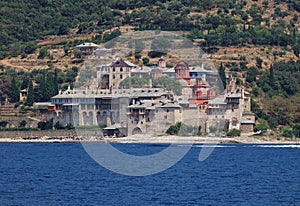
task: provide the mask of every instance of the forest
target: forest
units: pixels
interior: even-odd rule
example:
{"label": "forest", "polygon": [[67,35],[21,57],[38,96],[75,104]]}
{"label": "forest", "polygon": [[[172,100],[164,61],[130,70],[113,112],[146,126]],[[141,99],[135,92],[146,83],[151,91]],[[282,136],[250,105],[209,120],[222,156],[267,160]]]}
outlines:
{"label": "forest", "polygon": [[[49,35],[65,35],[75,31],[78,34],[85,34],[95,32],[94,40],[100,42],[111,40],[106,36],[101,34],[107,30],[126,25],[132,26],[137,30],[146,30],[148,29],[186,31],[190,34],[186,36],[192,39],[206,39],[202,46],[224,46],[252,44],[257,45],[265,45],[292,46],[295,54],[299,55],[300,51],[299,34],[296,26],[299,21],[300,2],[296,0],[275,0],[275,9],[273,14],[269,17],[264,17],[264,13],[272,7],[268,3],[272,1],[265,0],[262,7],[255,2],[251,5],[245,0],[218,0],[214,1],[206,0],[184,0],[180,1],[176,0],[149,0],[151,1],[141,0],[136,1],[130,0],[110,0],[112,1],[98,0],[83,1],[75,0],[64,1],[60,0],[28,0],[24,1],[18,0],[4,0],[0,2],[0,16],[5,17],[0,19],[0,59],[6,57],[32,53],[37,46],[35,41]],[[278,5],[286,2],[289,12],[283,10]],[[283,19],[288,16],[291,11],[296,12],[291,17],[290,21],[284,21]]]}

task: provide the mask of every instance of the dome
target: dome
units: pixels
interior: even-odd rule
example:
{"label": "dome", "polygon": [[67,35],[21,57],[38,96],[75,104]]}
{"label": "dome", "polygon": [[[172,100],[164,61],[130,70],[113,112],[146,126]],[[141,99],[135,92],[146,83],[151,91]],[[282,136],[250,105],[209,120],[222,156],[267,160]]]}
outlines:
{"label": "dome", "polygon": [[177,63],[175,67],[175,69],[188,69],[189,67],[187,63],[183,61],[182,61],[178,63]]}

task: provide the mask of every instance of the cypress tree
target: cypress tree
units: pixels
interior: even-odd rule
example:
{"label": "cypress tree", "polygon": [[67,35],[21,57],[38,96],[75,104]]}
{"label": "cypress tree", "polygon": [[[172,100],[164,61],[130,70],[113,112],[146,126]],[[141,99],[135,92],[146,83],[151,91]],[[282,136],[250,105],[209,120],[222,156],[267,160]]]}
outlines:
{"label": "cypress tree", "polygon": [[47,75],[46,82],[46,92],[45,101],[49,101],[47,100],[51,99],[52,95],[53,97],[55,93],[54,78],[54,75],[52,73],[48,73]]}
{"label": "cypress tree", "polygon": [[54,74],[54,83],[53,81],[54,87],[54,95],[57,95],[59,91],[58,76],[58,69],[55,69]]}
{"label": "cypress tree", "polygon": [[20,98],[20,91],[16,83],[16,81],[14,77],[13,76],[11,83],[11,90],[9,94],[10,100],[10,102],[14,103],[19,102]]}
{"label": "cypress tree", "polygon": [[48,101],[47,100],[48,94],[46,82],[46,76],[45,72],[47,71],[43,71],[40,78],[38,87],[36,88],[36,92],[35,101],[42,102]]}
{"label": "cypress tree", "polygon": [[222,62],[219,68],[219,75],[223,84],[224,90],[226,87],[226,80],[225,67],[223,67]]}
{"label": "cypress tree", "polygon": [[32,106],[34,102],[34,90],[32,82],[32,80],[29,80],[28,92],[26,102],[25,100],[25,105],[30,106]]}
{"label": "cypress tree", "polygon": [[22,81],[21,88],[20,89],[22,90],[28,88],[29,84],[29,79],[27,75],[24,75]]}

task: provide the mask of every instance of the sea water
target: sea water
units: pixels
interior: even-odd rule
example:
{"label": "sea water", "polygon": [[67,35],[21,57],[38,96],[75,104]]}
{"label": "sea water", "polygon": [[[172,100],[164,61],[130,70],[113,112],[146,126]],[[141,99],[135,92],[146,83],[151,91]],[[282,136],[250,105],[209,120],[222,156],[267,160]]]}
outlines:
{"label": "sea water", "polygon": [[[175,165],[163,172],[149,176],[139,177],[124,176],[110,171],[97,164],[86,152],[80,144],[18,143],[0,143],[0,205],[143,205],[284,205],[300,205],[300,145],[218,145],[210,156],[204,161],[200,162],[198,158],[202,145],[194,145],[184,158]],[[116,144],[115,147],[122,151],[130,154],[143,155],[153,154],[164,149],[167,145],[127,144]]]}

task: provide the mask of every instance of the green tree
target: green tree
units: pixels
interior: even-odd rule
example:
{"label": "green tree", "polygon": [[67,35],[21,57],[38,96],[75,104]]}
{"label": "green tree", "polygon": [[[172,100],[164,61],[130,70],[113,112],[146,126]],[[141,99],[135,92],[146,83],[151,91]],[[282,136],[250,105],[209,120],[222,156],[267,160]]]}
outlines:
{"label": "green tree", "polygon": [[59,89],[58,76],[59,70],[57,69],[55,69],[54,74],[53,84],[54,90],[54,94],[52,95],[57,95],[59,91]]}
{"label": "green tree", "polygon": [[27,75],[25,74],[24,73],[22,80],[21,87],[20,88],[21,90],[26,89],[28,88],[29,84],[29,79]]}
{"label": "green tree", "polygon": [[256,64],[257,68],[261,69],[262,67],[263,60],[261,58],[257,57],[256,58]]}
{"label": "green tree", "polygon": [[76,49],[72,52],[74,53],[74,57],[78,59],[82,59],[82,55],[83,55],[81,51],[77,49]]}
{"label": "green tree", "polygon": [[290,128],[283,128],[282,130],[282,134],[284,137],[291,138],[293,137],[293,130]]}
{"label": "green tree", "polygon": [[223,88],[226,88],[226,80],[225,67],[224,68],[222,62],[219,68],[219,75],[221,79],[223,86]]}
{"label": "green tree", "polygon": [[25,105],[30,106],[32,106],[34,102],[34,90],[32,80],[29,80],[28,90],[27,99],[26,97]]}
{"label": "green tree", "polygon": [[232,129],[234,130],[231,130],[227,132],[227,136],[232,137],[236,137],[241,135],[241,131],[236,129]]}
{"label": "green tree", "polygon": [[14,77],[13,77],[11,81],[11,89],[9,94],[10,102],[13,103],[19,102],[20,98],[20,91],[16,83],[16,81]]}
{"label": "green tree", "polygon": [[153,80],[153,87],[162,88],[164,88],[170,91],[172,91],[177,95],[181,95],[182,93],[182,88],[181,83],[167,76],[162,76]]}
{"label": "green tree", "polygon": [[38,58],[40,59],[44,59],[48,54],[48,48],[46,47],[42,47],[39,52]]}
{"label": "green tree", "polygon": [[24,51],[26,54],[30,54],[34,53],[37,47],[37,46],[35,42],[29,42],[24,49]]}
{"label": "green tree", "polygon": [[142,56],[140,53],[135,53],[135,58],[138,62]]}
{"label": "green tree", "polygon": [[147,65],[149,62],[149,58],[145,57],[142,58],[143,65]]}
{"label": "green tree", "polygon": [[54,126],[55,129],[57,130],[64,129],[64,127],[59,123],[61,122],[57,121]]}
{"label": "green tree", "polygon": [[21,120],[23,121],[19,122],[19,127],[22,128],[26,126],[27,122],[25,120]]}
{"label": "green tree", "polygon": [[181,122],[177,122],[175,125],[171,125],[167,130],[166,133],[172,135],[176,134],[176,136],[179,132],[182,124]]}
{"label": "green tree", "polygon": [[255,133],[256,132],[260,131],[263,132],[267,131],[268,127],[268,125],[266,121],[262,119],[261,118],[255,126],[254,129]]}
{"label": "green tree", "polygon": [[297,124],[293,125],[293,126],[292,130],[293,128],[293,133],[295,137],[299,138],[300,136],[300,124]]}
{"label": "green tree", "polygon": [[119,85],[119,88],[125,88],[127,89],[132,87],[133,88],[141,88],[145,85],[147,85],[150,78],[150,76],[147,76],[142,78],[138,76],[134,76],[132,77],[128,77],[121,81]]}

